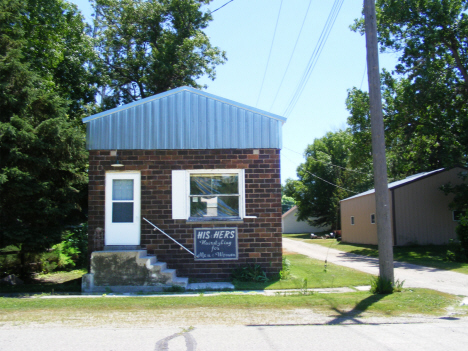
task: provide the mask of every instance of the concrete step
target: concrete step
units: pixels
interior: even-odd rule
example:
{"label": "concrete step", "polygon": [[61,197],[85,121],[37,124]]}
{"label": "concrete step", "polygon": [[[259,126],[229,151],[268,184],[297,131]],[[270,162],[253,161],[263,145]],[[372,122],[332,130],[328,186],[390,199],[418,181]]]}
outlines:
{"label": "concrete step", "polygon": [[[83,277],[82,292],[104,292],[109,290],[123,292],[126,285],[129,291],[161,291],[174,285],[186,288],[188,284],[188,278],[177,277],[175,269],[168,269],[165,262],[158,262],[156,256],[148,255],[146,250],[107,250],[109,251],[93,252],[91,259],[91,273]],[[148,270],[149,274],[144,272]]]}
{"label": "concrete step", "polygon": [[187,288],[187,287],[189,283],[189,279],[184,277],[176,277],[174,278],[173,279],[172,284],[177,286],[181,286],[182,287]]}
{"label": "concrete step", "polygon": [[150,265],[155,265],[153,264],[157,263],[157,257],[155,256],[141,256],[140,255],[139,260],[145,260],[147,265],[149,264]]}
{"label": "concrete step", "polygon": [[151,265],[155,267],[159,267],[159,270],[162,271],[166,270],[167,268],[167,264],[165,262],[161,262],[157,261],[159,262],[155,262],[151,264]]}

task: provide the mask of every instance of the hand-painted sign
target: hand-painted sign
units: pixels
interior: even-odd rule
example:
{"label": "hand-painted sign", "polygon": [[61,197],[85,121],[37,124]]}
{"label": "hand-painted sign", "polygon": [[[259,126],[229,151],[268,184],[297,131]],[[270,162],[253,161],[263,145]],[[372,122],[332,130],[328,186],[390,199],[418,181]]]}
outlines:
{"label": "hand-painted sign", "polygon": [[194,238],[195,260],[238,260],[238,233],[237,228],[196,228],[194,231]]}

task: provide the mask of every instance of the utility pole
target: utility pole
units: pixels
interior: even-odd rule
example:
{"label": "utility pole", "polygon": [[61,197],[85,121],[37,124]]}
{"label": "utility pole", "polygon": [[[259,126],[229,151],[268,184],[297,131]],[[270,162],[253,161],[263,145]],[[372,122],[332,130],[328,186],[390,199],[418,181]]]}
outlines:
{"label": "utility pole", "polygon": [[366,39],[368,78],[370,105],[372,145],[376,207],[376,219],[378,240],[379,262],[379,267],[380,277],[394,283],[393,256],[393,249],[389,200],[386,157],[385,152],[385,141],[380,84],[380,74],[378,52],[375,0],[364,0],[365,29]]}

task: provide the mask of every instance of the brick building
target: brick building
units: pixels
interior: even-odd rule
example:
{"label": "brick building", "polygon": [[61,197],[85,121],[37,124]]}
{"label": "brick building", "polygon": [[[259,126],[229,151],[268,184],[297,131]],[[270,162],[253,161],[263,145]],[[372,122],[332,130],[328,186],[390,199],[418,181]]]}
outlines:
{"label": "brick building", "polygon": [[[222,98],[188,87],[181,87],[83,119],[87,126],[87,145],[89,152],[89,250],[91,257],[91,273],[88,278],[86,291],[97,291],[104,286],[131,286],[151,288],[184,283],[176,279],[172,270],[177,270],[177,275],[200,281],[229,281],[232,269],[244,264],[260,264],[269,275],[278,274],[282,264],[280,163],[281,131],[285,118]],[[124,279],[128,275],[139,276],[141,280]],[[131,266],[136,267],[138,271],[125,272]],[[141,270],[141,266],[148,266],[149,271]]]}

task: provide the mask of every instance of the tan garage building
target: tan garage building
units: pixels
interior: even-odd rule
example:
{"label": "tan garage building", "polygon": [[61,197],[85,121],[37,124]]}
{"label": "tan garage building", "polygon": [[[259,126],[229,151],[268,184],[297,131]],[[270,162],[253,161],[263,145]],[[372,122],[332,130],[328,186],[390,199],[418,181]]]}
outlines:
{"label": "tan garage building", "polygon": [[[388,184],[392,224],[393,244],[397,246],[416,244],[422,245],[433,244],[445,244],[451,239],[456,239],[455,229],[457,224],[457,212],[449,209],[449,204],[453,199],[453,195],[446,195],[440,190],[441,186],[448,183],[457,184],[463,182],[458,175],[467,173],[466,169],[459,167],[448,169],[439,169],[434,171],[422,173]],[[342,242],[364,244],[370,244],[377,245],[377,231],[375,211],[375,189],[373,189],[340,201],[341,206]]]}

